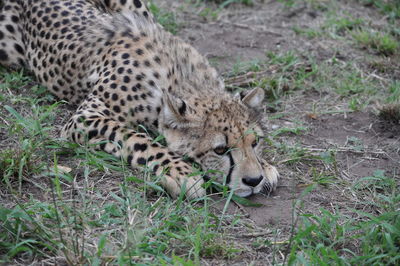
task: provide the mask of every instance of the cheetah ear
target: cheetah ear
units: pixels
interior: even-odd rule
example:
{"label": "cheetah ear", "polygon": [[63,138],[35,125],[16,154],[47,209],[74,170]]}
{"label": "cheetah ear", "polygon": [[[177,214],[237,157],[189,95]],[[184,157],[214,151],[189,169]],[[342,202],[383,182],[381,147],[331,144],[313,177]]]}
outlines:
{"label": "cheetah ear", "polygon": [[244,91],[239,94],[242,102],[243,103],[247,106],[251,108],[258,108],[260,107],[265,96],[264,90],[260,88],[256,88],[249,91]]}
{"label": "cheetah ear", "polygon": [[162,110],[163,122],[164,125],[174,128],[182,128],[189,123],[187,116],[187,104],[182,100],[178,98],[173,96],[166,92],[164,92],[163,95],[163,106]]}

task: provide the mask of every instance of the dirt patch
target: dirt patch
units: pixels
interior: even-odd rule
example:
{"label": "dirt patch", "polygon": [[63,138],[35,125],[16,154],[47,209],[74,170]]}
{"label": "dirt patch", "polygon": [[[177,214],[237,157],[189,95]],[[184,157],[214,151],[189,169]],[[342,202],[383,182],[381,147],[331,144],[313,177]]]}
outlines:
{"label": "dirt patch", "polygon": [[349,177],[355,179],[367,176],[372,175],[375,170],[379,169],[397,172],[400,170],[400,158],[399,149],[400,145],[399,126],[394,124],[389,128],[384,121],[380,121],[375,115],[368,113],[357,112],[344,115],[342,114],[324,116],[315,121],[311,121],[311,132],[302,138],[304,145],[312,147],[325,148],[332,148],[337,150],[338,154],[337,158],[340,163],[341,168],[344,169]]}

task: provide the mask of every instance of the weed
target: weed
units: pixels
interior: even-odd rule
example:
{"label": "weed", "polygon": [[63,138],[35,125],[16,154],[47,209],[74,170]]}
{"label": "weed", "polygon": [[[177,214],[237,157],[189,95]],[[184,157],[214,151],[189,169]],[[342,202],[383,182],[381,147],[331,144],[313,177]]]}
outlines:
{"label": "weed", "polygon": [[390,35],[386,33],[381,33],[365,30],[361,30],[355,31],[352,35],[355,41],[361,45],[362,47],[372,49],[379,53],[387,56],[393,54],[397,51],[399,47],[399,42]]}
{"label": "weed", "polygon": [[348,105],[350,110],[355,111],[359,111],[364,109],[368,104],[368,102],[363,102],[357,97],[352,97],[350,100]]}
{"label": "weed", "polygon": [[302,27],[295,26],[294,28],[293,26],[293,31],[297,34],[306,36],[307,38],[312,39],[320,36],[321,34],[318,30],[309,28],[305,29],[301,28]]}
{"label": "weed", "polygon": [[327,19],[322,27],[323,30],[332,30],[335,34],[344,35],[346,32],[359,29],[364,24],[364,20],[360,18],[341,17],[333,16]]}
{"label": "weed", "polygon": [[[296,231],[291,238],[288,253],[288,265],[299,264],[305,265],[310,264],[326,265],[327,264],[347,265],[360,264],[364,265],[379,264],[390,264],[395,265],[400,262],[399,247],[395,243],[399,241],[400,237],[400,217],[398,210],[400,199],[394,179],[384,176],[383,171],[376,171],[374,176],[361,179],[360,182],[365,187],[377,189],[381,191],[378,195],[379,201],[377,208],[381,209],[379,215],[374,215],[356,210],[351,211],[359,215],[358,219],[351,218],[337,210],[329,211],[327,209],[321,208],[318,215],[306,213],[300,215]],[[356,243],[361,243],[360,249],[355,248]],[[356,185],[356,189],[361,189],[360,185]],[[383,192],[389,193],[385,195],[379,194]],[[301,201],[296,203],[301,206]]]}
{"label": "weed", "polygon": [[157,22],[161,24],[165,29],[175,35],[178,31],[180,26],[179,25],[176,21],[176,19],[175,14],[171,12],[165,11],[157,6],[154,2],[151,1],[148,6],[149,9],[154,16],[157,20]]}
{"label": "weed", "polygon": [[399,19],[400,17],[400,4],[398,1],[394,0],[360,0],[364,5],[369,6],[374,6],[379,9],[385,14],[388,16],[389,20],[394,21],[392,20]]}
{"label": "weed", "polygon": [[400,104],[396,103],[398,104],[388,104],[381,107],[380,108],[379,113],[379,117],[382,119],[387,121],[396,123],[400,122]]}
{"label": "weed", "polygon": [[256,72],[261,70],[262,68],[262,64],[261,60],[256,60],[258,59],[254,60],[248,61],[237,60],[237,61],[232,67],[232,69],[230,73],[228,73],[228,76],[235,76],[246,73],[250,71],[252,71]]}
{"label": "weed", "polygon": [[390,84],[388,88],[389,94],[389,95],[386,100],[386,102],[391,103],[395,103],[400,102],[400,81],[396,81],[396,80]]}
{"label": "weed", "polygon": [[224,1],[219,1],[221,2],[219,6],[220,8],[224,8],[234,3],[239,3],[245,5],[251,6],[253,4],[253,0],[222,0]]}

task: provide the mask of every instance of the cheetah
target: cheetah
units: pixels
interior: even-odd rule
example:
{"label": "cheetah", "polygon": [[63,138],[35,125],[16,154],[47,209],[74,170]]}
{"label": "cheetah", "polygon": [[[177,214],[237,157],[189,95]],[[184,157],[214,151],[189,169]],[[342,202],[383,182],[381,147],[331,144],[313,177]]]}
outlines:
{"label": "cheetah", "polygon": [[[203,177],[193,166],[199,165],[204,172],[213,168],[212,177],[229,187],[238,196],[245,197],[259,193],[268,193],[276,189],[278,173],[275,167],[267,163],[261,156],[263,145],[262,140],[266,133],[265,122],[260,111],[264,97],[264,90],[257,88],[234,95],[227,92],[222,79],[208,61],[191,46],[163,29],[141,0],[2,0],[0,15],[0,64],[12,68],[28,68],[38,81],[57,97],[77,106],[77,111],[64,126],[61,132],[62,137],[76,143],[90,146],[121,158],[132,168],[148,167],[155,175],[160,177],[162,187],[175,199],[183,192],[190,199],[202,197],[206,194]],[[147,132],[157,132],[164,137],[167,145],[161,145]]]}

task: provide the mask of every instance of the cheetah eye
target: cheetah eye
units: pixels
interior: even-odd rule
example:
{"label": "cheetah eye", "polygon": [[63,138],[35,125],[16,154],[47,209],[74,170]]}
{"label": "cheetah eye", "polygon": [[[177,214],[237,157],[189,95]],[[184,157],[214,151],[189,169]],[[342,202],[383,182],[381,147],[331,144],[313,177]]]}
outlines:
{"label": "cheetah eye", "polygon": [[252,145],[253,148],[257,146],[260,141],[260,139],[264,138],[260,136],[257,136],[256,138],[251,145]]}
{"label": "cheetah eye", "polygon": [[229,148],[225,146],[220,146],[216,148],[215,147],[214,152],[218,155],[223,155],[229,151]]}
{"label": "cheetah eye", "polygon": [[252,144],[251,144],[253,148],[257,146],[258,142],[258,139],[254,140]]}

